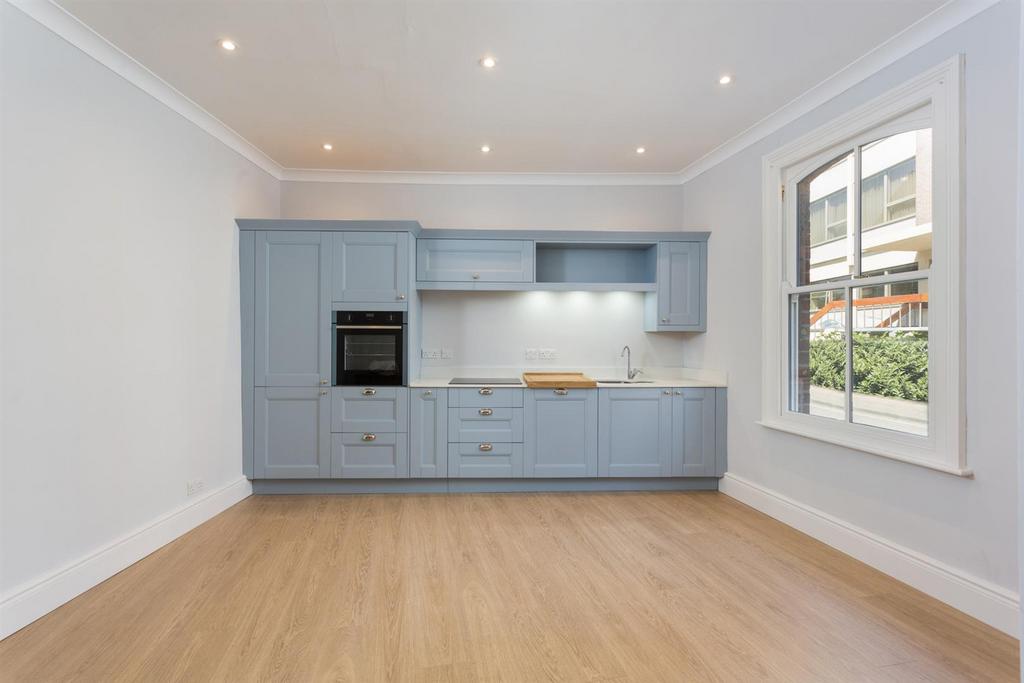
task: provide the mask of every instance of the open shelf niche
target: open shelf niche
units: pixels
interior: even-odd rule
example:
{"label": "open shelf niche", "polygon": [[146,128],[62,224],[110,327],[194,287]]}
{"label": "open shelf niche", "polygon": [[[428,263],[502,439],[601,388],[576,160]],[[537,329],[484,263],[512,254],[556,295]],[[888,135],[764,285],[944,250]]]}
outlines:
{"label": "open shelf niche", "polygon": [[537,241],[536,246],[536,275],[535,280],[538,285],[551,285],[552,289],[571,289],[575,285],[587,285],[586,289],[608,289],[642,291],[654,291],[656,281],[657,243],[543,242]]}

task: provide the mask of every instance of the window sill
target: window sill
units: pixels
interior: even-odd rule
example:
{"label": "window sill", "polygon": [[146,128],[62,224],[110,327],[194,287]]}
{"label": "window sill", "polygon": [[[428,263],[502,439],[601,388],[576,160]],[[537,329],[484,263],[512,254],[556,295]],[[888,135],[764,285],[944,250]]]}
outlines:
{"label": "window sill", "polygon": [[779,419],[763,419],[755,422],[760,426],[840,446],[897,461],[922,467],[944,473],[964,478],[974,478],[973,471],[967,468],[962,468],[924,459],[906,455],[879,443],[869,443],[864,440],[845,437],[813,426],[794,424],[788,421]]}

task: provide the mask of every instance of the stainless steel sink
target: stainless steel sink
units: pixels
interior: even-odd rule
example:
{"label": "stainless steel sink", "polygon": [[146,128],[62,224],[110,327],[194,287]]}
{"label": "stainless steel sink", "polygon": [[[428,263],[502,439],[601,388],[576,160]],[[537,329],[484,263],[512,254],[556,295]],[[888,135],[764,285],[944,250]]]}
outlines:
{"label": "stainless steel sink", "polygon": [[611,379],[597,379],[596,382],[600,384],[644,384],[653,383],[653,380],[633,380]]}

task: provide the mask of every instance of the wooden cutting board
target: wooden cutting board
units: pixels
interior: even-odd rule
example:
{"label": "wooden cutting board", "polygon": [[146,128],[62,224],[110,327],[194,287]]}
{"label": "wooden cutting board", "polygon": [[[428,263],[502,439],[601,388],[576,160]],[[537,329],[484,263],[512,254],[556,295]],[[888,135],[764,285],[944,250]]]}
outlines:
{"label": "wooden cutting board", "polygon": [[529,388],[593,388],[597,386],[596,381],[579,372],[526,372],[521,376]]}

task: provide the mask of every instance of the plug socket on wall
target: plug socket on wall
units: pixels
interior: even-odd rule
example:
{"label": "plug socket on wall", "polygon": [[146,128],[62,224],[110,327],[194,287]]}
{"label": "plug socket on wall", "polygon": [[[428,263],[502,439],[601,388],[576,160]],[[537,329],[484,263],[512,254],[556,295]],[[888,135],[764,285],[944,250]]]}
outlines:
{"label": "plug socket on wall", "polygon": [[205,486],[205,482],[201,479],[194,479],[186,482],[186,493],[189,497],[197,494],[204,490]]}

